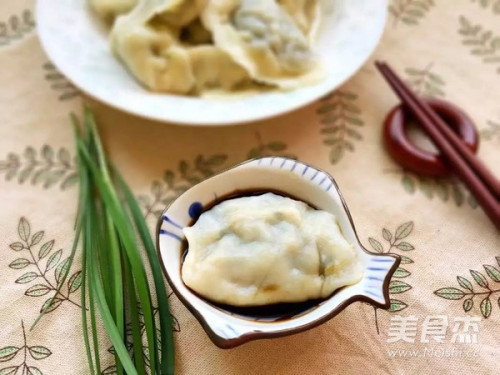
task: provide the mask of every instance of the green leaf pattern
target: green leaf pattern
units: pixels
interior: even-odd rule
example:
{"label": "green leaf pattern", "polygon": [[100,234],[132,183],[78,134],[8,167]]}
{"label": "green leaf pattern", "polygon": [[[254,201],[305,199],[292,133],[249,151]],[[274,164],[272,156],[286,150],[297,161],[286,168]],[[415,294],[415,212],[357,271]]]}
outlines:
{"label": "green leaf pattern", "polygon": [[54,157],[54,149],[48,145],[44,145],[38,153],[33,147],[28,146],[22,154],[12,153],[8,153],[5,160],[0,160],[0,173],[5,173],[5,180],[10,181],[17,177],[17,182],[20,184],[30,181],[32,185],[40,185],[47,189],[52,187],[58,184],[61,190],[67,189],[75,185],[77,181],[76,167],[74,161],[70,158],[68,150],[64,148],[60,148]]}
{"label": "green leaf pattern", "polygon": [[445,84],[445,82],[442,77],[433,71],[433,63],[429,63],[426,67],[417,69],[418,68],[406,68],[405,71],[407,78],[407,82],[416,93],[422,96],[427,97],[441,97],[445,96],[445,92],[443,91]]}
{"label": "green leaf pattern", "polygon": [[435,4],[433,0],[391,0],[389,7],[389,12],[394,20],[393,25],[395,28],[400,22],[408,26],[414,26],[420,23]]}
{"label": "green leaf pattern", "polygon": [[0,21],[0,48],[5,46],[10,45],[16,41],[20,40],[27,35],[31,34],[35,27],[35,23],[32,11],[28,9],[24,9],[20,15],[12,15],[6,20]]}
{"label": "green leaf pattern", "polygon": [[6,362],[13,358],[17,353],[20,349],[20,348],[12,346],[8,346],[0,349],[0,362]]}
{"label": "green leaf pattern", "polygon": [[477,4],[484,9],[489,9],[496,15],[500,15],[500,0],[471,0],[472,2]]}
{"label": "green leaf pattern", "polygon": [[177,197],[193,185],[211,176],[220,169],[227,159],[227,154],[216,154],[206,157],[200,154],[195,159],[193,162],[189,163],[185,160],[181,160],[178,164],[177,171],[169,170],[165,170],[163,181],[153,181],[150,191],[151,195],[141,195],[136,198],[144,210],[144,214],[147,219],[151,214],[156,218],[160,216],[164,208],[172,202]]}
{"label": "green leaf pattern", "polygon": [[[57,291],[65,273],[69,272],[68,265],[69,257],[62,260],[63,250],[52,251],[56,240],[50,240],[44,243],[42,240],[45,234],[45,231],[38,231],[32,234],[31,226],[27,218],[21,217],[18,223],[18,232],[19,240],[13,243],[8,247],[17,253],[23,252],[26,257],[19,257],[10,262],[9,267],[16,270],[30,268],[15,280],[15,283],[23,285],[37,281],[37,283],[27,287],[23,295],[30,297],[39,297],[51,295],[42,306],[42,311],[49,312],[53,311],[60,306],[63,302],[67,302],[80,308],[80,304],[71,298],[70,294],[74,293],[80,288],[81,282],[80,271],[75,272],[69,279],[66,291],[62,288],[59,293]],[[52,280],[49,271],[54,269],[54,276]],[[56,292],[57,294],[52,302],[50,302]],[[38,250],[35,248],[39,246]]]}
{"label": "green leaf pattern", "polygon": [[409,306],[404,302],[402,301],[397,299],[391,298],[390,301],[390,307],[388,310],[388,312],[394,313],[392,312],[398,312],[403,310],[407,308]]}
{"label": "green leaf pattern", "polygon": [[[460,300],[464,299],[462,307],[466,313],[473,310],[475,298],[479,303],[479,310],[482,316],[486,319],[491,316],[493,309],[492,299],[499,295],[499,302],[498,307],[500,308],[500,275],[500,269],[493,265],[483,264],[484,273],[473,269],[469,271],[472,278],[473,282],[466,278],[461,276],[457,276],[457,282],[461,289],[454,287],[444,287],[433,292],[437,296],[449,300]],[[500,257],[495,257],[499,268],[500,266]]]}
{"label": "green leaf pattern", "polygon": [[265,142],[259,132],[256,132],[257,145],[251,148],[247,154],[247,159],[259,158],[269,156],[276,156],[278,155],[294,159],[298,159],[295,155],[287,153],[287,146],[284,142],[278,141]]}
{"label": "green leaf pattern", "polygon": [[[26,332],[23,321],[21,321],[22,334],[23,338],[23,345],[19,347],[13,346],[0,347],[0,363],[6,363],[6,367],[0,368],[0,375],[13,375],[17,374],[22,375],[27,375],[31,374],[36,375],[43,375],[42,371],[37,367],[31,366],[31,360],[39,361],[44,360],[53,354],[47,347],[40,345],[29,345],[27,337],[28,332]],[[17,363],[14,366],[13,363]]]}
{"label": "green leaf pattern", "polygon": [[403,281],[397,280],[392,280],[389,285],[389,292],[393,294],[396,294],[403,293],[411,289],[411,285],[410,285]]}
{"label": "green leaf pattern", "polygon": [[495,122],[490,120],[488,121],[487,122],[487,128],[485,128],[481,129],[479,133],[482,141],[491,141],[496,140],[497,142],[500,141],[500,122]]}
{"label": "green leaf pattern", "polygon": [[330,148],[329,158],[330,164],[336,164],[342,159],[346,151],[354,152],[354,143],[363,139],[360,129],[364,124],[361,115],[361,110],[356,104],[357,94],[347,90],[338,90],[322,99],[319,103],[316,112],[320,119],[320,132],[324,137],[323,143]]}
{"label": "green leaf pattern", "polygon": [[469,49],[470,54],[477,57],[479,59],[484,63],[496,67],[496,72],[500,75],[500,35],[496,35],[490,30],[485,28],[479,24],[475,24],[466,17],[462,15],[459,19],[459,33],[462,37],[462,44]]}
{"label": "green leaf pattern", "polygon": [[[46,62],[43,66],[43,70],[45,71],[45,78],[50,85],[51,88],[59,94],[57,98],[61,101],[72,99],[81,95],[80,91],[69,81],[68,81],[64,75],[60,73],[54,65],[50,62]],[[68,164],[69,162],[69,153],[68,156]]]}
{"label": "green leaf pattern", "polygon": [[[126,324],[126,346],[131,356],[133,356],[133,350],[132,327],[130,322]],[[145,338],[145,331],[142,312],[139,306],[139,324],[141,336]],[[111,365],[104,369],[101,373],[101,375],[105,375],[116,374],[116,365]],[[180,326],[176,317],[172,315],[172,328],[173,332],[180,332]],[[146,367],[148,371],[150,370],[149,361],[149,355],[146,345],[143,348],[143,354],[145,358]],[[156,319],[159,309],[157,307],[153,307],[154,315]],[[115,354],[115,349],[111,346],[108,350],[109,353],[113,355]],[[168,297],[170,298],[174,293],[171,292]],[[159,338],[158,343],[160,344]]]}
{"label": "green leaf pattern", "polygon": [[[219,153],[206,156],[201,154],[197,155],[193,161],[182,160],[178,162],[177,170],[173,170],[169,169],[164,172],[163,180],[157,180],[152,183],[149,195],[144,194],[137,197],[138,202],[143,209],[146,218],[152,216],[156,218],[160,216],[164,208],[168,205],[180,195],[192,186],[215,174],[223,168],[228,159],[228,155],[223,153]],[[278,141],[265,142],[262,138],[258,131],[256,134],[257,144],[248,151],[247,156],[248,159],[269,156],[282,156],[296,159],[295,155],[288,153],[288,147],[284,142]]]}
{"label": "green leaf pattern", "polygon": [[[408,238],[414,230],[414,221],[407,221],[398,226],[392,231],[386,228],[382,228],[382,241],[369,236],[368,241],[372,249],[379,254],[392,252],[397,250],[407,252],[411,251],[415,249],[414,245],[410,244]],[[400,312],[408,307],[407,303],[399,299],[401,294],[408,292],[412,287],[406,280],[412,273],[402,266],[403,265],[409,265],[415,262],[405,254],[401,256],[401,262],[401,266],[397,268],[393,275],[393,280],[391,280],[389,285],[390,303],[389,312]],[[379,329],[379,325],[377,312],[378,308],[373,307],[375,312],[375,321],[377,333],[380,333]],[[399,298],[392,298],[396,293]]]}
{"label": "green leaf pattern", "polygon": [[478,206],[477,202],[467,189],[458,181],[454,178],[431,178],[425,177],[403,170],[401,175],[401,184],[405,191],[410,194],[414,194],[418,191],[430,200],[437,198],[443,202],[450,202],[454,204],[458,207],[469,207],[474,209]]}

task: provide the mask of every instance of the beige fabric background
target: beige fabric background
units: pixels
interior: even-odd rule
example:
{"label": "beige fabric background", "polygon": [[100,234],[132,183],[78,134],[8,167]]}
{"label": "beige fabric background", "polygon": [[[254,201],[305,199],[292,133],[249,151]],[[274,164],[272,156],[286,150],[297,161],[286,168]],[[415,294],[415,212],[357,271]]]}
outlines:
{"label": "beige fabric background", "polygon": [[[404,172],[387,155],[380,139],[383,117],[398,101],[373,67],[373,58],[386,59],[420,91],[449,99],[465,109],[475,121],[482,134],[479,156],[500,176],[500,1],[391,0],[393,11],[389,16],[385,32],[372,60],[339,91],[346,94],[338,106],[351,107],[357,126],[342,117],[332,122],[353,146],[339,158],[332,158],[333,145],[323,144],[330,135],[321,133],[324,105],[339,101],[339,95],[282,117],[243,126],[211,128],[187,127],[152,122],[131,116],[86,99],[95,110],[107,148],[137,194],[153,200],[152,181],[161,181],[166,170],[173,170],[179,180],[178,163],[185,159],[191,167],[197,155],[224,154],[223,163],[211,165],[213,172],[246,159],[253,147],[261,153],[291,154],[328,171],[336,178],[349,206],[362,241],[371,249],[369,237],[377,239],[386,251],[390,247],[381,234],[384,227],[394,235],[397,226],[413,221],[413,231],[403,240],[415,248],[409,251],[392,249],[414,261],[403,266],[407,272],[399,280],[412,288],[391,297],[404,302],[397,312],[376,311],[366,304],[355,303],[335,318],[318,328],[287,338],[252,342],[232,350],[220,350],[212,344],[198,323],[174,296],[170,299],[180,332],[175,333],[177,374],[428,374],[432,373],[481,374],[498,374],[500,349],[500,283],[486,273],[483,264],[500,268],[495,257],[500,256],[498,233],[478,207],[474,208],[467,202],[468,192],[450,180],[442,181],[420,180],[414,175]],[[69,254],[76,204],[77,186],[62,189],[61,185],[72,169],[44,160],[41,151],[46,144],[56,152],[63,147],[73,158],[74,152],[68,115],[72,111],[80,113],[83,98],[50,64],[40,45],[29,13],[34,7],[33,0],[2,0],[0,7],[0,374],[9,374],[24,361],[23,349],[11,359],[1,348],[24,346],[21,322],[26,326],[27,346],[45,346],[49,351],[36,360],[28,354],[26,364],[44,374],[88,374],[82,339],[79,307],[65,300],[32,331],[28,331],[43,303],[53,292],[38,297],[25,294],[31,286],[43,282],[40,277],[28,283],[15,282],[25,273],[36,270],[33,264],[21,269],[11,267],[16,259],[28,257],[27,250],[16,252],[9,245],[20,240],[17,227],[22,216],[29,222],[31,234],[43,230],[45,236],[33,249],[35,253],[50,239],[56,240],[51,254],[63,248],[62,260]],[[451,344],[451,325],[444,343],[420,344],[421,323],[429,315],[447,315],[452,323],[454,317],[480,316],[478,344]],[[419,317],[417,343],[387,343],[391,317],[398,315]],[[444,287],[460,288],[456,276],[466,277],[481,294],[473,297],[474,306],[466,313],[462,306],[464,299],[452,300],[439,297],[433,292]],[[393,358],[387,350],[426,349],[477,351],[477,356]],[[477,270],[489,281],[491,307],[481,302],[489,292],[475,283],[469,269]],[[21,172],[30,162],[23,154],[30,145],[36,152],[33,170],[25,172],[26,182],[19,182]],[[42,187],[57,169],[65,171],[52,187]],[[104,369],[111,364],[112,356],[103,349]],[[34,175],[42,169],[49,171],[33,184]],[[176,195],[160,182],[164,195]],[[69,297],[78,303],[81,294],[78,290]],[[149,214],[148,221],[153,229],[155,223],[154,214]],[[12,159],[17,157],[21,166],[15,170]],[[52,270],[45,275],[53,282],[54,275]],[[38,263],[45,268],[47,257]]]}

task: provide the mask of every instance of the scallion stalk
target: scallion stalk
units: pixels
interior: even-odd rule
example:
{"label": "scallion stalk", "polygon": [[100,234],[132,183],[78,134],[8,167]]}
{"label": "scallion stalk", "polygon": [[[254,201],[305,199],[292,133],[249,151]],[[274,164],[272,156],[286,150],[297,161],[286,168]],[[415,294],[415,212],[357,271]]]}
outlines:
{"label": "scallion stalk", "polygon": [[[68,270],[72,265],[79,241],[82,236],[82,318],[83,336],[90,373],[101,375],[101,361],[98,336],[98,321],[99,317],[114,348],[116,374],[121,375],[174,374],[174,351],[171,315],[169,311],[167,293],[157,252],[141,211],[130,189],[116,168],[111,167],[98,133],[97,126],[91,112],[85,108],[83,127],[74,115],[72,119],[77,149],[77,160],[80,189],[74,240]],[[153,289],[158,303],[160,334],[158,338],[152,299]],[[151,269],[153,283],[148,282],[146,265]],[[143,349],[143,331],[147,342],[147,359]],[[32,327],[41,319],[45,312],[43,310]],[[129,335],[126,329],[128,323],[132,329]],[[142,255],[141,246],[145,249],[146,257]],[[60,284],[64,284],[66,272]],[[149,363],[149,371],[145,370]]]}

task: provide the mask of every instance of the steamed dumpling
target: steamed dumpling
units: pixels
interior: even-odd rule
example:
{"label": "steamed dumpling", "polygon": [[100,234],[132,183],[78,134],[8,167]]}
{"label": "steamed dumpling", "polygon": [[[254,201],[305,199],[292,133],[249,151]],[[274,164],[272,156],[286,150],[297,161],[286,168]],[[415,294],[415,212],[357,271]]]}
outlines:
{"label": "steamed dumpling", "polygon": [[114,21],[110,36],[111,49],[138,81],[153,91],[185,95],[201,95],[239,90],[279,88],[290,89],[314,83],[323,77],[324,71],[311,50],[313,24],[318,19],[317,6],[319,1],[291,0],[89,0],[93,8],[100,16]]}
{"label": "steamed dumpling", "polygon": [[233,59],[247,70],[252,78],[258,82],[276,85],[282,88],[293,88],[315,80],[319,78],[316,59],[309,45],[308,39],[285,10],[273,0],[213,0],[208,3],[202,13],[202,22],[213,34],[214,43],[228,53]]}
{"label": "steamed dumpling", "polygon": [[195,79],[191,67],[188,53],[184,48],[177,46],[175,40],[169,32],[161,30],[156,30],[146,25],[136,25],[130,28],[123,24],[115,27],[112,42],[113,50],[126,65],[136,78],[149,88],[155,91],[163,91],[180,94],[189,93],[194,86]]}
{"label": "steamed dumpling", "polygon": [[159,5],[156,0],[141,0],[131,13],[120,17],[115,21],[110,37],[112,50],[126,65],[136,78],[149,88],[158,91],[166,91],[181,94],[189,93],[194,84],[194,80],[187,51],[177,44],[177,36],[178,30],[166,24],[154,27],[148,22],[162,12],[168,13],[173,12],[176,8],[170,8],[168,4],[176,4],[166,0]]}
{"label": "steamed dumpling", "polygon": [[138,0],[90,0],[90,4],[94,11],[102,18],[106,20],[112,19],[121,14],[127,13],[136,5]]}
{"label": "steamed dumpling", "polygon": [[297,25],[302,31],[305,35],[309,35],[316,23],[318,18],[317,12],[319,11],[319,4],[317,0],[278,0],[278,2],[285,10],[294,20]]}
{"label": "steamed dumpling", "polygon": [[338,288],[358,282],[363,274],[362,266],[353,248],[343,237],[337,224],[335,216],[327,212],[312,209],[304,203],[270,193],[257,196],[237,198],[224,201],[201,215],[193,226],[184,229],[188,244],[188,251],[182,267],[182,277],[185,284],[199,294],[212,301],[237,306],[255,306],[328,297]]}
{"label": "steamed dumpling", "polygon": [[229,90],[249,80],[248,75],[244,69],[232,60],[228,54],[215,46],[194,47],[183,45],[180,39],[182,27],[192,24],[205,5],[205,0],[160,0],[159,5],[157,0],[141,0],[138,6],[129,14],[117,19],[111,32],[111,43],[113,51],[120,58],[139,81],[152,90],[181,94],[191,94],[201,91],[205,88],[221,88]]}
{"label": "steamed dumpling", "polygon": [[182,42],[191,45],[213,44],[212,41],[212,36],[210,32],[205,28],[198,18],[192,22],[184,27],[181,32],[180,38]]}
{"label": "steamed dumpling", "polygon": [[187,25],[196,19],[208,0],[161,0],[156,2],[156,4],[163,4],[156,8],[155,12],[157,21],[162,22],[168,25],[176,27],[181,27]]}
{"label": "steamed dumpling", "polygon": [[250,84],[251,80],[247,72],[239,65],[234,62],[226,52],[219,48],[209,45],[203,45],[192,47],[188,49],[193,74],[195,78],[195,92],[201,92],[207,89],[212,89],[221,88],[227,90],[232,90],[245,85]]}

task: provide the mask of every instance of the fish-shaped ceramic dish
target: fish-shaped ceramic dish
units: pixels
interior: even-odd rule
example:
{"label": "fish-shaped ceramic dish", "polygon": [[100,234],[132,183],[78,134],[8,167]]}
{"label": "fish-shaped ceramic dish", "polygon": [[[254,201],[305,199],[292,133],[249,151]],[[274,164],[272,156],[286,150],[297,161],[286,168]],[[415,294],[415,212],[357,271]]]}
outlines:
{"label": "fish-shaped ceramic dish", "polygon": [[[178,297],[200,322],[212,341],[221,348],[231,348],[256,339],[279,337],[296,333],[315,327],[332,318],[354,301],[364,301],[381,308],[389,308],[390,304],[388,287],[390,279],[400,262],[400,257],[392,254],[374,254],[367,251],[361,244],[357,236],[351,216],[334,179],[325,172],[298,161],[281,157],[266,157],[248,161],[229,169],[196,185],[177,198],[163,213],[158,226],[158,246],[168,281]],[[278,191],[304,201],[319,209],[331,212],[337,217],[339,226],[348,242],[352,244],[364,267],[364,276],[358,283],[338,289],[333,295],[304,311],[283,319],[269,321],[240,315],[219,306],[215,305],[192,292],[183,282],[181,276],[181,265],[185,242],[183,228],[192,224],[202,211],[219,198],[238,191],[252,191]]]}

